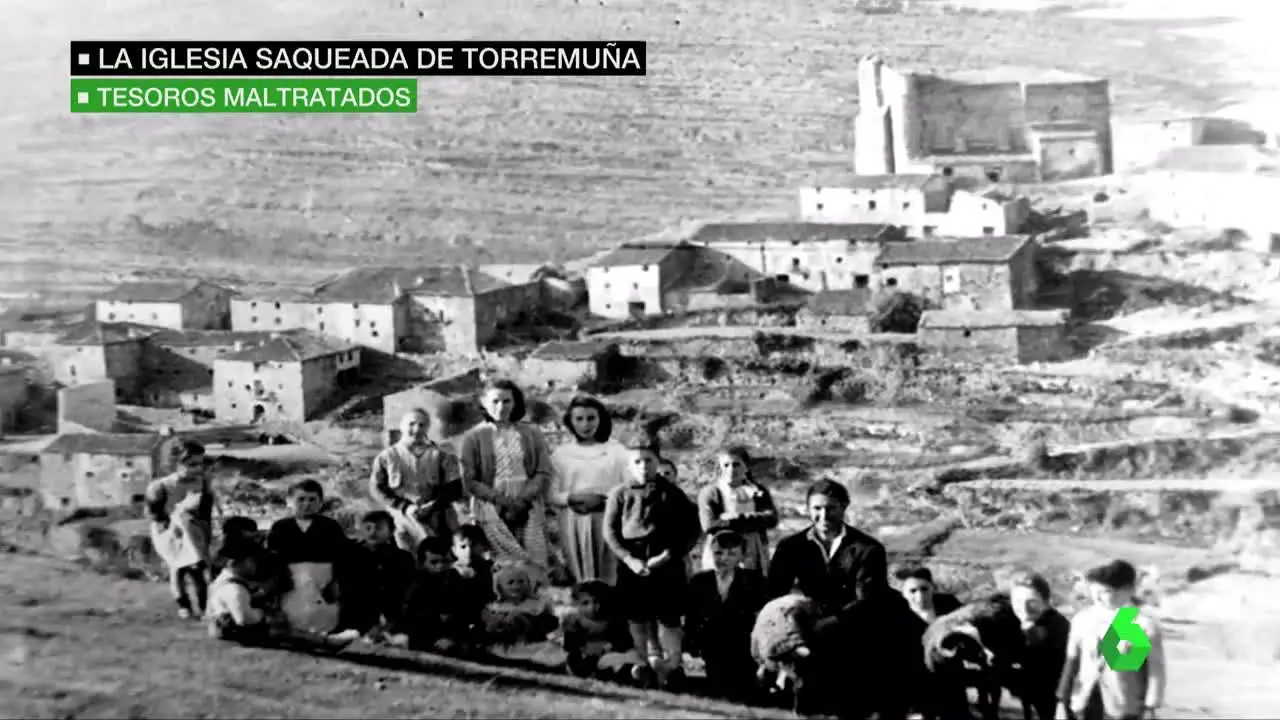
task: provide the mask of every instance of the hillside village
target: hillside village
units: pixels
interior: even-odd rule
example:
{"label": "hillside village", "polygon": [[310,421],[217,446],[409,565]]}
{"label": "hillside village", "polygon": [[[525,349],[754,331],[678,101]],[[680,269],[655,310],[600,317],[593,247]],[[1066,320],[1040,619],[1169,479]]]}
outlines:
{"label": "hillside village", "polygon": [[[130,501],[157,472],[155,433],[233,431],[264,439],[306,437],[305,424],[384,397],[386,424],[434,382],[477,367],[510,375],[538,391],[585,389],[607,394],[649,382],[775,388],[854,367],[878,347],[914,354],[916,364],[1002,366],[1063,361],[1089,351],[1080,331],[1089,321],[1054,282],[1053,249],[1058,241],[1087,234],[1094,207],[1058,212],[1037,209],[1022,188],[1093,180],[1117,172],[1107,80],[1004,68],[950,75],[890,67],[877,57],[860,60],[856,152],[849,173],[796,188],[796,211],[790,218],[704,223],[679,236],[630,240],[581,263],[577,272],[549,264],[415,265],[353,268],[301,292],[248,291],[204,280],[124,282],[96,297],[84,314],[44,314],[14,307],[1,318],[0,430],[41,461],[45,503],[64,509]],[[1277,140],[1234,121],[1201,118],[1163,120],[1145,139],[1151,169],[1133,181],[1147,189],[1149,220],[1231,235],[1241,248],[1264,255],[1280,251],[1280,215],[1275,204],[1256,201],[1280,187]]]}

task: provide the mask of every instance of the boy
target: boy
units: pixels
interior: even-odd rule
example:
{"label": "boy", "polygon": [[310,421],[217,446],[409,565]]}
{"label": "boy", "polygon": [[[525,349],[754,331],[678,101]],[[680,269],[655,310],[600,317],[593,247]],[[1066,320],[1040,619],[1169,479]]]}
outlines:
{"label": "boy", "polygon": [[361,533],[360,560],[352,570],[360,574],[361,580],[353,589],[352,600],[343,610],[347,616],[347,625],[362,632],[367,633],[379,627],[395,626],[399,623],[409,586],[416,570],[415,556],[397,546],[395,538],[395,520],[388,511],[378,510],[365,514],[361,520]]}
{"label": "boy", "polygon": [[757,668],[751,654],[751,633],[757,616],[768,599],[765,579],[758,571],[740,566],[745,556],[746,540],[739,532],[725,529],[717,532],[709,539],[714,569],[699,572],[691,578],[689,586],[689,606],[686,615],[686,642],[692,653],[704,659],[709,690],[717,696],[736,702],[751,702]]}
{"label": "boy", "polygon": [[469,607],[464,591],[451,567],[452,558],[450,538],[441,536],[428,536],[420,543],[417,554],[418,570],[408,594],[397,632],[406,636],[409,650],[448,653],[455,653],[472,649],[475,630],[470,618],[479,616],[484,607]]}
{"label": "boy", "polygon": [[[338,602],[341,586],[352,586],[349,577],[354,546],[337,521],[322,514],[324,506],[324,490],[316,480],[309,479],[296,482],[290,489],[288,500],[291,516],[275,521],[268,532],[267,546],[297,579],[299,570],[304,574],[313,573],[312,582],[295,582],[295,587],[284,599],[284,606],[292,619],[312,630],[332,629],[337,620],[331,617],[339,608],[331,607]],[[304,615],[314,617],[305,620]]]}
{"label": "boy", "polygon": [[563,646],[567,656],[566,667],[569,673],[577,677],[593,677],[609,680],[614,679],[613,672],[633,664],[635,654],[631,647],[632,642],[625,623],[613,615],[609,585],[600,580],[586,580],[574,586],[572,593],[573,611],[563,617],[561,623]]}
{"label": "boy", "polygon": [[1057,696],[1067,711],[1068,716],[1088,720],[1134,720],[1154,712],[1162,703],[1166,676],[1162,634],[1158,623],[1152,615],[1141,613],[1136,621],[1151,640],[1150,653],[1143,667],[1135,672],[1119,672],[1109,669],[1098,651],[1098,644],[1114,620],[1117,610],[1135,606],[1137,572],[1133,565],[1122,559],[1089,570],[1084,576],[1094,603],[1072,617],[1068,641],[1066,663],[1059,683]]}
{"label": "boy", "polygon": [[[683,679],[682,654],[682,624],[687,592],[687,557],[702,533],[696,507],[683,491],[657,475],[658,456],[652,447],[633,447],[630,452],[627,468],[630,481],[614,488],[608,495],[602,524],[605,542],[619,560],[616,589],[636,652],[644,658],[633,674],[638,684],[647,685],[657,681],[664,686],[678,685]],[[658,625],[658,640],[665,656],[656,667],[646,654],[651,637],[650,622]]]}
{"label": "boy", "polygon": [[210,587],[207,617],[211,637],[252,646],[279,644],[297,646],[301,648],[337,651],[349,645],[355,637],[352,633],[328,635],[291,630],[280,614],[265,612],[254,604],[254,593],[259,575],[262,550],[254,544],[240,539],[224,544],[219,553],[219,559],[223,569]]}
{"label": "boy", "polygon": [[494,580],[492,563],[486,555],[487,540],[482,529],[475,524],[466,524],[461,526],[453,536],[452,542],[453,572],[457,577],[460,592],[467,608],[477,608],[474,620],[478,622],[481,609],[494,599]]}

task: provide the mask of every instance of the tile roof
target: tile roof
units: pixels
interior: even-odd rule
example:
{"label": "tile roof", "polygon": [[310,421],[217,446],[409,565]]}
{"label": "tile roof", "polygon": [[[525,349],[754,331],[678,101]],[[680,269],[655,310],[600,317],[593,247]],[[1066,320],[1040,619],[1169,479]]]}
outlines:
{"label": "tile roof", "polygon": [[1177,147],[1168,149],[1157,158],[1154,167],[1159,170],[1193,172],[1217,172],[1246,174],[1257,173],[1274,173],[1280,170],[1280,151],[1262,146],[1244,145],[1205,145],[1201,146]]}
{"label": "tile roof", "polygon": [[547,274],[554,275],[558,274],[553,266],[549,264],[528,263],[526,264],[481,264],[478,269],[481,273],[507,282],[517,284],[530,283],[540,279]]}
{"label": "tile roof", "polygon": [[996,310],[980,311],[958,310],[930,310],[923,313],[919,325],[919,329],[987,329],[1021,327],[1048,327],[1066,324],[1069,311],[1056,309],[1051,310]]}
{"label": "tile roof", "polygon": [[133,456],[150,455],[166,438],[155,433],[139,434],[106,433],[77,433],[60,435],[42,450],[42,454],[97,454],[121,456]]}
{"label": "tile roof", "polygon": [[86,320],[61,329],[61,333],[54,340],[55,344],[67,346],[80,346],[103,345],[141,340],[155,334],[158,330],[146,326],[123,322],[117,323]]}
{"label": "tile roof", "polygon": [[394,302],[401,293],[462,297],[473,296],[509,286],[506,282],[466,266],[450,265],[428,265],[430,266],[406,267],[381,266],[357,268],[342,274],[316,287],[311,296],[312,302],[361,302],[387,304]]}
{"label": "tile roof", "polygon": [[818,190],[829,188],[856,189],[922,189],[931,182],[938,180],[943,176],[921,173],[901,174],[863,175],[844,173],[819,175],[811,186]]}
{"label": "tile roof", "polygon": [[872,294],[869,289],[847,289],[844,290],[821,291],[813,294],[809,300],[808,307],[812,313],[824,315],[849,316],[857,316],[869,314],[873,310]]}
{"label": "tile roof", "polygon": [[168,281],[140,281],[121,283],[99,295],[97,299],[101,300],[131,302],[176,302],[200,285],[206,282],[201,280],[170,280]]}
{"label": "tile roof", "polygon": [[636,266],[658,264],[679,247],[683,247],[684,243],[666,242],[632,242],[623,244],[592,262],[591,267],[613,267]]}
{"label": "tile roof", "polygon": [[528,356],[532,359],[563,360],[587,360],[592,359],[602,354],[617,350],[616,344],[599,341],[591,341],[552,341],[542,344]]}
{"label": "tile roof", "polygon": [[274,337],[261,344],[225,356],[220,360],[261,363],[266,362],[303,362],[328,356],[355,349],[354,345],[306,331],[294,331],[280,332]]}
{"label": "tile roof", "polygon": [[996,264],[1007,262],[1031,240],[1028,236],[983,236],[970,238],[959,238],[952,240],[918,240],[886,243],[876,261],[878,265]]}
{"label": "tile roof", "polygon": [[238,342],[262,344],[271,339],[272,333],[268,331],[185,330],[162,329],[153,334],[150,339],[153,344],[163,346],[188,347],[206,347],[231,346]]}
{"label": "tile roof", "polygon": [[891,225],[862,223],[851,224],[841,223],[767,222],[742,222],[738,223],[719,223],[703,225],[690,240],[695,243],[738,242],[762,242],[767,240],[789,242],[815,242],[835,240],[875,240],[894,233],[895,228]]}

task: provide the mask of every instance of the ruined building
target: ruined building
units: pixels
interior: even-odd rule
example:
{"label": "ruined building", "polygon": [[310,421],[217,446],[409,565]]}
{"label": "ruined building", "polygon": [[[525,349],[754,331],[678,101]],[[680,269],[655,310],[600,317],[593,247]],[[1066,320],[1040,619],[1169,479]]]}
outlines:
{"label": "ruined building", "polygon": [[1109,84],[1107,80],[1058,71],[1012,68],[993,68],[940,75],[889,68],[879,57],[870,56],[859,61],[859,109],[856,120],[855,167],[859,175],[938,174],[945,176],[984,178],[994,182],[1031,182],[1072,179],[1109,174],[1113,171]]}

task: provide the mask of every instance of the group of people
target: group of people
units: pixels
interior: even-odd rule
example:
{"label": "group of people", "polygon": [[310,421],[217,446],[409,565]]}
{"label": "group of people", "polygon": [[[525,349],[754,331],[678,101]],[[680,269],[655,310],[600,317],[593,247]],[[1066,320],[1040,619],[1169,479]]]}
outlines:
{"label": "group of people", "polygon": [[[355,539],[324,512],[324,488],[313,480],[298,481],[289,492],[290,516],[275,522],[264,536],[248,517],[225,518],[219,550],[212,553],[212,495],[203,448],[191,442],[178,446],[175,472],[153,482],[146,495],[156,549],[168,565],[179,614],[204,617],[214,637],[250,644],[275,643],[338,650],[361,638],[435,652],[464,655],[553,640],[563,651],[569,673],[676,690],[685,685],[685,654],[703,658],[709,692],[731,700],[756,703],[771,685],[760,682],[750,640],[757,615],[772,598],[801,593],[819,609],[804,689],[805,711],[851,717],[903,718],[913,706],[939,717],[968,716],[953,688],[925,702],[918,699],[924,682],[926,630],[958,609],[959,601],[936,592],[927,569],[905,569],[892,588],[885,545],[845,522],[851,498],[843,485],[827,479],[812,484],[805,500],[810,527],[781,539],[770,554],[768,534],[779,522],[770,490],[752,475],[750,455],[741,447],[726,448],[717,456],[716,477],[692,499],[679,487],[676,466],[650,439],[625,446],[613,439],[611,415],[597,398],[574,397],[561,419],[572,441],[553,449],[536,426],[523,422],[527,404],[519,386],[500,380],[487,383],[479,398],[485,421],[465,432],[456,450],[431,439],[432,414],[416,409],[402,418],[400,438],[374,459],[369,492],[382,509],[364,515]],[[1097,640],[1104,631],[1086,612],[1070,623],[1051,609],[1048,583],[1029,575],[1008,593],[1028,639],[1023,673],[1036,679],[1034,711],[1040,720],[1051,720],[1061,697],[1067,709],[1090,719],[1134,717],[1160,703],[1162,658],[1141,684],[1109,672],[1097,660]],[[1130,604],[1135,580],[1119,564],[1090,574],[1101,608]],[[558,615],[542,590],[547,585],[571,585],[572,610]]]}

